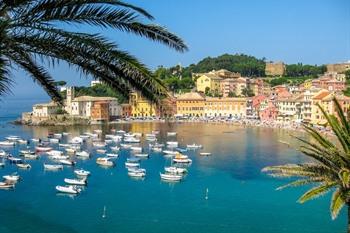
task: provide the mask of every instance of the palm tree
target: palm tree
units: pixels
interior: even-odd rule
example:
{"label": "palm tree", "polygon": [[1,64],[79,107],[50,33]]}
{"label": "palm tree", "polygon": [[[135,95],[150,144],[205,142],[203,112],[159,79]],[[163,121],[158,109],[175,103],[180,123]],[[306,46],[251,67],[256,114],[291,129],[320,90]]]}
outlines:
{"label": "palm tree", "polygon": [[338,101],[334,97],[333,102],[336,114],[328,114],[319,104],[318,106],[335,136],[335,141],[331,140],[322,134],[317,130],[311,127],[305,125],[304,129],[311,138],[313,143],[301,138],[297,138],[304,144],[300,147],[300,151],[305,155],[313,159],[315,162],[299,164],[290,164],[278,166],[272,166],[264,168],[263,171],[268,173],[272,176],[286,178],[296,177],[296,180],[277,189],[280,190],[289,187],[293,187],[305,185],[315,185],[301,196],[298,201],[302,203],[318,197],[328,192],[333,191],[330,207],[332,219],[336,218],[342,208],[346,205],[348,209],[348,233],[350,233],[350,126],[349,121],[346,117]]}
{"label": "palm tree", "polygon": [[132,33],[163,44],[180,52],[186,51],[187,47],[182,39],[171,33],[161,26],[149,23],[154,18],[145,10],[130,4],[117,0],[0,0],[0,96],[10,91],[12,82],[11,76],[11,69],[16,68],[22,69],[36,82],[40,84],[54,101],[62,102],[62,97],[56,88],[54,80],[44,67],[44,63],[55,64],[63,60],[84,74],[101,80],[126,97],[131,89],[139,90],[149,99],[155,101],[161,96],[165,94],[165,88],[161,81],[157,78],[141,63],[137,59],[126,52],[120,50],[116,44],[110,41],[100,34],[96,34],[80,32],[74,32],[67,30],[68,26],[73,25],[78,26],[87,25],[102,28],[109,28],[128,33]]}

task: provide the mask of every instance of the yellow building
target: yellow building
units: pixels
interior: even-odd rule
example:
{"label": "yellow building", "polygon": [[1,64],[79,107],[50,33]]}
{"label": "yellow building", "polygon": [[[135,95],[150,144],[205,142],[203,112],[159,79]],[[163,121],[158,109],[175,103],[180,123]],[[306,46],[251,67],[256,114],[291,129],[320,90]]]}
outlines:
{"label": "yellow building", "polygon": [[201,95],[199,93],[193,92],[189,92],[191,93],[186,93],[177,97],[176,103],[177,109],[177,115],[186,116],[193,116],[200,117],[204,116],[204,112],[205,98]]}
{"label": "yellow building", "polygon": [[220,81],[223,79],[214,74],[208,73],[206,74],[204,74],[197,78],[196,83],[196,87],[198,92],[202,92],[204,93],[207,91],[205,90],[215,91],[219,91],[220,89]]}
{"label": "yellow building", "polygon": [[131,116],[136,117],[143,117],[156,116],[156,104],[152,103],[141,95],[139,92],[132,92],[130,95],[129,104],[130,102],[131,110]]}
{"label": "yellow building", "polygon": [[304,80],[306,81],[302,84],[301,84],[303,89],[307,90],[311,88],[312,86],[312,79],[307,79],[309,80]]}
{"label": "yellow building", "polygon": [[331,101],[326,101],[326,97],[330,96],[332,94],[327,90],[323,90],[325,89],[321,90],[316,94],[314,96],[312,99],[311,112],[311,119],[310,123],[313,124],[315,124],[322,125],[326,123],[326,119],[324,118],[322,113],[318,106],[316,105],[318,104],[323,107],[326,112],[330,113],[331,111]]}
{"label": "yellow building", "polygon": [[245,118],[246,116],[247,99],[245,98],[214,98],[208,97],[205,99],[204,116],[209,117],[226,117]]}

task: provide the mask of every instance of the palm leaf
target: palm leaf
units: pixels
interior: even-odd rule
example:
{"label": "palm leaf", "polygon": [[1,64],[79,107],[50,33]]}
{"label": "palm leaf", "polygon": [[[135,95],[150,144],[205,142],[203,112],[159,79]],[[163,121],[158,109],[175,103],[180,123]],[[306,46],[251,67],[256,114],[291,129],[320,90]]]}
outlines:
{"label": "palm leaf", "polygon": [[338,215],[340,211],[345,204],[345,201],[342,195],[342,191],[339,188],[335,190],[332,196],[330,208],[331,213],[332,217],[332,219],[335,219]]}
{"label": "palm leaf", "polygon": [[312,199],[314,199],[330,191],[332,187],[333,187],[338,183],[334,182],[329,182],[331,183],[326,183],[319,186],[315,187],[311,189],[305,193],[299,198],[298,202],[303,203]]}

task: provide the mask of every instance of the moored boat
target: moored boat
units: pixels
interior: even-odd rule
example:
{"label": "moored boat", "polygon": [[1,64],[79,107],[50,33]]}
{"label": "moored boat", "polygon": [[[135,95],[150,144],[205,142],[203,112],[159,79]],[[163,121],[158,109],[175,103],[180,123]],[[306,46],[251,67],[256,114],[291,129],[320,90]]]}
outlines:
{"label": "moored boat", "polygon": [[118,158],[119,155],[115,153],[107,153],[106,156],[112,158]]}
{"label": "moored boat", "polygon": [[63,193],[75,194],[79,194],[81,191],[81,189],[76,187],[76,186],[71,185],[67,185],[65,186],[56,186],[56,190]]}
{"label": "moored boat", "polygon": [[197,149],[202,148],[202,145],[193,143],[194,144],[189,144],[187,145],[187,149]]}
{"label": "moored boat", "polygon": [[13,183],[11,184],[12,183],[0,182],[0,189],[11,189],[15,187],[15,185]]}
{"label": "moored boat", "polygon": [[86,179],[87,178],[81,179],[72,179],[66,178],[65,177],[64,182],[68,184],[73,185],[85,186],[87,184]]}
{"label": "moored boat", "polygon": [[81,169],[77,169],[79,170],[74,170],[74,173],[78,176],[80,176],[85,177],[90,175],[91,173],[88,171]]}
{"label": "moored boat", "polygon": [[114,162],[109,159],[111,158],[102,157],[101,158],[97,158],[96,163],[99,165],[107,167],[111,167],[114,166]]}
{"label": "moored boat", "polygon": [[90,156],[90,154],[88,152],[84,151],[79,151],[81,152],[76,152],[76,156],[85,158],[89,158]]}
{"label": "moored boat", "polygon": [[16,164],[17,167],[21,169],[30,169],[31,167],[31,165],[27,163],[20,163]]}
{"label": "moored boat", "polygon": [[11,174],[13,175],[4,175],[3,177],[6,181],[11,182],[16,182],[20,180],[20,176],[16,174]]}
{"label": "moored boat", "polygon": [[38,146],[34,148],[36,149],[35,150],[38,152],[48,152],[52,150],[52,147]]}
{"label": "moored boat", "polygon": [[165,173],[160,173],[160,176],[162,180],[171,181],[180,181],[182,178],[182,176],[180,175]]}
{"label": "moored boat", "polygon": [[149,156],[149,154],[143,153],[138,153],[133,155],[136,157],[143,158],[148,158]]}
{"label": "moored boat", "polygon": [[47,170],[61,170],[63,169],[63,165],[55,164],[44,164],[44,169]]}
{"label": "moored boat", "polygon": [[209,152],[203,152],[199,153],[201,156],[210,156],[212,154]]}
{"label": "moored boat", "polygon": [[178,174],[182,174],[187,172],[187,169],[183,168],[176,167],[170,166],[172,167],[165,167],[164,170],[168,173]]}
{"label": "moored boat", "polygon": [[63,165],[74,166],[75,164],[75,162],[67,159],[61,159],[63,160],[59,160],[57,161]]}
{"label": "moored boat", "polygon": [[0,141],[0,146],[4,147],[8,147],[16,145],[15,144],[15,142],[11,141]]}

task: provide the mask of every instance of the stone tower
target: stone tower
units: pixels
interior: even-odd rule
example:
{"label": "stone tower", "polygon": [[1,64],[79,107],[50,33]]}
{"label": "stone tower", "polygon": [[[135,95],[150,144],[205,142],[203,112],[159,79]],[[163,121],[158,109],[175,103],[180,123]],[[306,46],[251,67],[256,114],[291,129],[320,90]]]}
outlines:
{"label": "stone tower", "polygon": [[75,96],[75,92],[74,87],[67,87],[66,94],[66,110],[70,115],[72,111],[72,101],[74,100]]}

